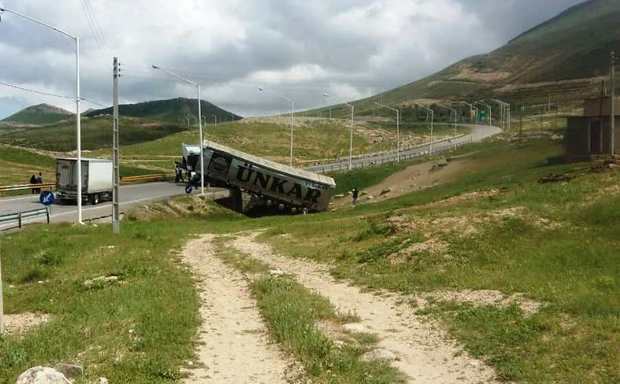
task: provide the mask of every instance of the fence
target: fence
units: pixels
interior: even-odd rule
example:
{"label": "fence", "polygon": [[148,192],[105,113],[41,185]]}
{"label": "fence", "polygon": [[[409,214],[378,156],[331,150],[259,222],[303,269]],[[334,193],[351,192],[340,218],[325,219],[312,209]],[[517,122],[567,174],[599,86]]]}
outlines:
{"label": "fence", "polygon": [[[26,211],[1,215],[0,216],[0,224],[9,223],[17,223],[17,228],[22,228],[23,222],[24,220],[36,217],[45,216],[48,225],[50,222],[50,212],[48,207],[47,207]],[[6,229],[11,229],[9,228],[3,228]]]}
{"label": "fence", "polygon": [[136,183],[144,183],[149,182],[162,181],[167,180],[173,177],[173,175],[167,174],[154,174],[152,175],[131,176],[121,177],[121,183],[129,184]]}
{"label": "fence", "polygon": [[7,192],[26,190],[33,189],[48,189],[50,190],[56,187],[54,183],[45,183],[43,184],[22,184],[18,185],[0,186],[0,193]]}

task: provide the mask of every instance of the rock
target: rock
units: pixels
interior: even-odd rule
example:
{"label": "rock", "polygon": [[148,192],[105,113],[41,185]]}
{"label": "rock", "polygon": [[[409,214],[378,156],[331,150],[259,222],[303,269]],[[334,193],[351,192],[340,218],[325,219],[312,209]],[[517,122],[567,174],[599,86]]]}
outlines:
{"label": "rock", "polygon": [[347,323],[342,326],[343,329],[348,332],[357,333],[363,333],[368,332],[368,329],[363,324],[359,323]]}
{"label": "rock", "polygon": [[397,361],[398,359],[395,353],[385,349],[374,349],[362,355],[362,361],[373,361],[377,360],[392,361]]}
{"label": "rock", "polygon": [[70,379],[74,379],[82,376],[84,372],[82,367],[78,365],[72,364],[63,364],[65,363],[56,365],[55,369],[62,373],[64,376]]}
{"label": "rock", "polygon": [[269,274],[272,276],[278,277],[283,276],[285,275],[284,271],[283,271],[279,269],[273,269],[269,271]]}
{"label": "rock", "polygon": [[29,369],[20,375],[17,380],[15,384],[66,384],[70,382],[62,373],[52,368],[48,367],[37,366]]}
{"label": "rock", "polygon": [[109,383],[108,379],[104,377],[100,377],[99,380],[99,384],[109,384]]}
{"label": "rock", "polygon": [[380,196],[382,196],[388,194],[392,191],[390,188],[385,188],[387,189],[382,190],[380,194]]}
{"label": "rock", "polygon": [[106,285],[108,285],[116,282],[119,281],[119,277],[114,275],[109,275],[111,276],[102,276],[92,279],[84,281],[83,285],[87,288],[91,288],[95,286]]}

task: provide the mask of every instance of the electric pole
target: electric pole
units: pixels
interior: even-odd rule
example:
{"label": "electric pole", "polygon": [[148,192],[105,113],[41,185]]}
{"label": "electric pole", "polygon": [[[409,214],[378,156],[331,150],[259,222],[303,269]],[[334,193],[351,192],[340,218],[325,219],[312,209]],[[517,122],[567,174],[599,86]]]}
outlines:
{"label": "electric pole", "polygon": [[117,57],[114,57],[113,62],[113,157],[113,194],[112,215],[113,233],[118,234],[120,233],[120,222],[119,199],[119,185],[120,181],[119,162],[119,117],[118,94],[118,89],[120,73],[120,64]]}
{"label": "electric pole", "polygon": [[610,89],[611,93],[610,98],[611,102],[610,111],[610,153],[612,157],[615,155],[615,51],[612,51],[611,54],[610,83]]}

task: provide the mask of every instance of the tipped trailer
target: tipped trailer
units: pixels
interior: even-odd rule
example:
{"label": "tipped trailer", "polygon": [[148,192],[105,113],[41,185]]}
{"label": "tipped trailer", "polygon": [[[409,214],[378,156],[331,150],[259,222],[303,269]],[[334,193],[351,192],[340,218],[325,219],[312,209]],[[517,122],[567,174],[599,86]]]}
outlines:
{"label": "tipped trailer", "polygon": [[[226,146],[209,141],[205,145],[202,152],[204,157],[205,183],[215,186],[230,189],[236,210],[242,210],[242,193],[250,194],[252,205],[278,206],[301,211],[305,210],[315,212],[327,210],[336,186],[335,181],[330,177],[304,170],[281,164],[242,152]],[[200,185],[200,149],[196,146],[189,146],[183,145],[184,162],[197,174],[193,181],[194,185]]]}
{"label": "tipped trailer", "polygon": [[[91,204],[96,205],[103,201],[112,200],[113,178],[113,165],[111,160],[86,158],[82,158],[81,167],[82,189],[82,200]],[[56,196],[61,202],[77,201],[77,186],[78,182],[77,171],[77,159],[73,158],[58,158],[56,162]]]}

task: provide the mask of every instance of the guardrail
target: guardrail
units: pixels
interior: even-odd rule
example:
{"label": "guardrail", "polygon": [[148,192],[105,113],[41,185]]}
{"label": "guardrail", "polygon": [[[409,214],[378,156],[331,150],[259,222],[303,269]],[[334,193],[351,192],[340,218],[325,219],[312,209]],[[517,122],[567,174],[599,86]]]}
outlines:
{"label": "guardrail", "polygon": [[[24,220],[36,217],[42,216],[46,216],[47,224],[51,223],[50,222],[50,212],[48,207],[14,213],[0,215],[0,224],[15,222],[17,222],[17,228],[22,228]],[[6,229],[12,229],[10,228],[3,228]]]}
{"label": "guardrail", "polygon": [[22,184],[18,185],[0,186],[0,193],[4,192],[8,192],[24,190],[33,189],[51,189],[55,188],[55,183],[45,183],[41,184]]}
{"label": "guardrail", "polygon": [[[353,169],[370,167],[390,163],[395,163],[400,158],[400,160],[409,160],[422,157],[430,154],[430,144],[427,143],[422,145],[401,150],[400,157],[395,152],[384,153],[386,152],[370,154],[360,157],[354,157],[352,161],[351,168]],[[470,143],[473,137],[466,134],[435,141],[433,143],[433,150],[432,154],[438,154],[446,152]],[[336,163],[319,165],[304,168],[317,173],[329,173],[340,172],[349,170],[349,162],[345,159]],[[469,136],[471,140],[454,141],[466,137]]]}
{"label": "guardrail", "polygon": [[132,184],[130,183],[149,182],[162,181],[174,177],[174,175],[168,174],[152,174],[154,175],[149,175],[131,176],[121,177],[121,183]]}

